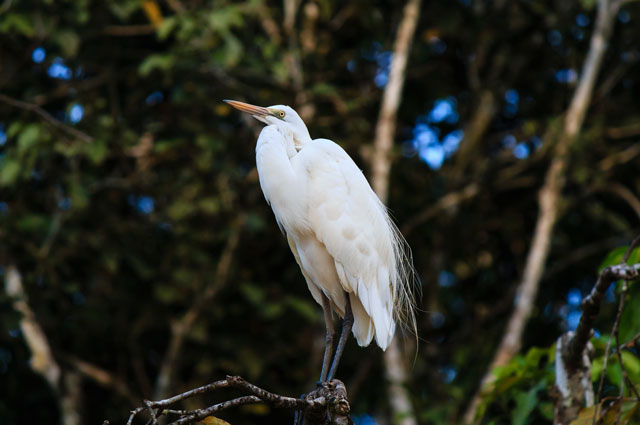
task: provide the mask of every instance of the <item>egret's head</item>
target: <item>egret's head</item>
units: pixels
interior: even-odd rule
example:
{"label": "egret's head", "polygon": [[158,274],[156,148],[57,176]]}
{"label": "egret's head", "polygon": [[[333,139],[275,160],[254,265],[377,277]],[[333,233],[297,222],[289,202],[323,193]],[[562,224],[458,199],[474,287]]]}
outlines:
{"label": "egret's head", "polygon": [[285,126],[292,132],[295,146],[299,149],[303,144],[311,140],[307,127],[295,110],[288,106],[284,105],[275,105],[268,107],[262,107],[249,104],[242,102],[230,100],[225,100],[226,103],[241,111],[251,114],[254,118],[268,125],[275,125],[279,127]]}

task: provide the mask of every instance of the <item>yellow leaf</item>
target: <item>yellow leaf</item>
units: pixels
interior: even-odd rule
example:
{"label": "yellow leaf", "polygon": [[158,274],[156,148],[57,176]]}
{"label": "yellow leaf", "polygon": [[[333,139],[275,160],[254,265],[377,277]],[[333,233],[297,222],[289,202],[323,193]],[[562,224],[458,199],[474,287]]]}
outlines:
{"label": "yellow leaf", "polygon": [[618,415],[622,406],[622,402],[619,400],[613,403],[609,406],[607,408],[602,416],[600,423],[602,425],[612,425],[616,423]]}
{"label": "yellow leaf", "polygon": [[633,415],[640,404],[640,403],[635,403],[623,417],[620,424],[625,425],[632,419]]}
{"label": "yellow leaf", "polygon": [[593,419],[595,412],[595,406],[590,406],[592,407],[585,408],[580,411],[577,418],[570,423],[570,425],[593,425]]}
{"label": "yellow leaf", "polygon": [[219,418],[213,416],[209,416],[205,418],[199,422],[206,425],[230,425],[229,423]]}
{"label": "yellow leaf", "polygon": [[153,0],[143,0],[142,5],[145,12],[149,20],[156,29],[160,27],[163,21],[162,13],[157,3]]}

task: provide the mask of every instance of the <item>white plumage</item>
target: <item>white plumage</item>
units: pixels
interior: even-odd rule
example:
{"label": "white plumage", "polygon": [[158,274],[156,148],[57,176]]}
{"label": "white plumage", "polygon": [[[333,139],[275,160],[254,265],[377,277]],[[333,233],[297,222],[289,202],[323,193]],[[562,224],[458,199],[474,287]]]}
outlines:
{"label": "white plumage", "polygon": [[413,327],[413,304],[411,296],[412,268],[404,240],[390,219],[385,207],[373,191],[359,168],[340,146],[327,139],[311,139],[305,124],[293,109],[280,105],[264,108],[228,100],[232,106],[249,113],[267,125],[260,134],[256,148],[256,161],[261,186],[267,201],[271,206],[279,225],[286,235],[291,249],[315,300],[321,305],[323,294],[328,298],[332,309],[342,318],[345,314],[347,292],[354,318],[352,330],[360,346],[369,345],[373,338],[383,350],[390,344],[398,321],[408,322]]}

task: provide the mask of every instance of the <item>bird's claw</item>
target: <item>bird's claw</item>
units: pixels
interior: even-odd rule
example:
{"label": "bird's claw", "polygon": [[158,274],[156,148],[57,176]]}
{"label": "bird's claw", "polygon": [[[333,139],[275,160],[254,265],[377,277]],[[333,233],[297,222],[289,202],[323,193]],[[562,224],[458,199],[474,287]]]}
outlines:
{"label": "bird's claw", "polygon": [[[303,411],[301,410],[295,410],[294,413],[294,421],[293,425],[303,425]],[[308,395],[304,393],[300,395],[299,399],[303,399]]]}

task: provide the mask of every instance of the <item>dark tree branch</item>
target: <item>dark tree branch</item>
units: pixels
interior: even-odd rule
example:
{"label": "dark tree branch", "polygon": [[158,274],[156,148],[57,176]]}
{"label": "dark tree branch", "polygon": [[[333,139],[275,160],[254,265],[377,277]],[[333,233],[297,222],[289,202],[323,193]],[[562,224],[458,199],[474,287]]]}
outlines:
{"label": "dark tree branch", "polygon": [[33,112],[38,115],[51,125],[56,128],[76,138],[88,143],[93,141],[93,138],[87,134],[63,123],[55,118],[46,111],[37,105],[17,100],[0,93],[0,101],[8,105],[21,109]]}
{"label": "dark tree branch", "polygon": [[603,299],[610,284],[618,280],[632,280],[640,277],[640,264],[629,265],[625,264],[613,265],[602,270],[599,277],[590,294],[583,300],[582,305],[583,313],[574,335],[569,344],[565,361],[568,368],[573,368],[578,367],[581,356],[591,335],[595,320],[600,310],[600,306]]}
{"label": "dark tree branch", "polygon": [[[598,388],[597,399],[600,399],[603,388],[609,355],[611,345],[612,337],[615,336],[616,342],[616,347],[615,354],[617,354],[620,365],[623,378],[620,384],[620,397],[624,397],[624,387],[625,381],[629,381],[626,372],[622,362],[618,339],[619,333],[619,325],[624,306],[627,289],[627,284],[625,280],[620,296],[620,299],[612,330],[605,349],[603,365],[601,376]],[[596,404],[594,414],[594,422],[598,417],[601,403]],[[633,243],[627,251],[627,253],[632,251]],[[627,260],[623,259],[623,264]]]}
{"label": "dark tree branch", "polygon": [[121,396],[125,398],[130,402],[138,403],[140,399],[134,395],[132,390],[130,389],[125,381],[115,374],[100,367],[70,355],[62,355],[63,359],[82,375],[92,380],[105,388],[109,388],[112,389]]}
{"label": "dark tree branch", "polygon": [[[301,411],[304,418],[304,423],[308,425],[349,425],[353,424],[349,416],[350,408],[347,398],[346,388],[342,382],[335,379],[320,385],[303,398],[293,398],[272,393],[254,385],[237,376],[227,376],[227,378],[177,395],[164,400],[154,401],[145,401],[145,405],[133,410],[126,425],[132,425],[136,416],[147,410],[151,418],[150,424],[158,424],[158,418],[164,415],[175,415],[179,417],[169,425],[178,425],[194,423],[215,413],[230,408],[248,404],[265,403],[277,408]],[[167,408],[171,405],[198,395],[209,393],[226,388],[235,388],[250,394],[215,404],[206,408],[190,411]]]}
{"label": "dark tree branch", "polygon": [[[555,388],[557,395],[555,404],[554,423],[560,425],[569,424],[577,417],[580,410],[584,407],[591,407],[600,398],[612,340],[615,335],[616,341],[616,353],[622,369],[621,398],[624,394],[624,383],[630,385],[630,390],[637,395],[637,391],[626,375],[622,362],[618,339],[618,328],[624,306],[627,289],[627,281],[637,279],[640,275],[640,263],[630,265],[626,264],[632,251],[640,244],[640,235],[633,240],[625,253],[620,264],[606,267],[601,271],[597,281],[589,295],[583,299],[582,306],[583,312],[575,332],[567,332],[558,339],[556,353],[556,384]],[[602,376],[596,397],[594,397],[591,375],[591,358],[592,347],[589,341],[603,299],[610,285],[619,279],[624,281],[616,316],[611,334],[605,350]],[[594,424],[598,416],[598,405],[594,413]]]}

